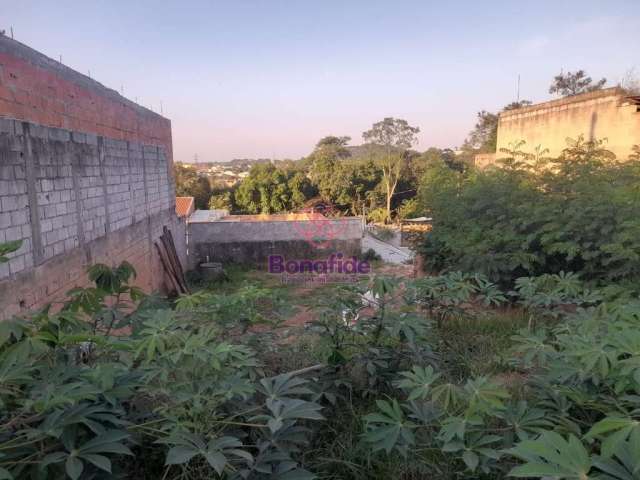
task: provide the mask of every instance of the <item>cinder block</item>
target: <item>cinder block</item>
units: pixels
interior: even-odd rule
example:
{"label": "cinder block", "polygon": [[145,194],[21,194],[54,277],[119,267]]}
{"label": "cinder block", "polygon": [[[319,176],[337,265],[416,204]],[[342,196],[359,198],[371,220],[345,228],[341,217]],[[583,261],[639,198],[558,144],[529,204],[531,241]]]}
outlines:
{"label": "cinder block", "polygon": [[87,132],[85,135],[85,139],[86,143],[90,145],[97,146],[98,144],[98,137],[99,136],[94,133]]}
{"label": "cinder block", "polygon": [[4,118],[0,118],[0,134],[4,133],[5,134],[13,135],[15,134],[14,129],[14,122],[12,119]]}
{"label": "cinder block", "polygon": [[73,131],[75,132],[71,132],[71,138],[74,143],[78,143],[83,144],[87,143],[87,136],[85,133],[77,132]]}
{"label": "cinder block", "polygon": [[16,274],[24,270],[25,268],[25,260],[23,255],[13,258],[8,262],[9,264],[10,273],[12,274]]}
{"label": "cinder block", "polygon": [[44,207],[39,209],[41,215],[44,215],[43,219],[44,218],[48,218],[55,219],[53,218],[57,216],[57,209],[55,204],[45,205]]}
{"label": "cinder block", "polygon": [[59,178],[57,178],[53,179],[54,189],[57,190],[64,190],[65,188],[65,178],[63,177]]}
{"label": "cinder block", "polygon": [[54,190],[54,184],[52,179],[48,179],[46,178],[40,180],[40,188],[42,192],[48,192]]}
{"label": "cinder block", "polygon": [[33,267],[34,266],[33,255],[31,252],[24,254],[24,265],[25,269],[28,269]]}
{"label": "cinder block", "polygon": [[69,238],[64,241],[64,245],[65,251],[69,251],[73,249],[78,246],[78,241],[77,237],[73,237]]}
{"label": "cinder block", "polygon": [[44,219],[40,221],[40,229],[42,234],[49,232],[53,230],[53,220],[51,219]]}
{"label": "cinder block", "polygon": [[48,245],[52,245],[56,243],[59,239],[58,230],[52,230],[54,231],[47,232],[45,236],[45,244]]}
{"label": "cinder block", "polygon": [[47,139],[49,135],[48,134],[49,128],[41,125],[40,125],[32,123],[29,123],[29,135],[36,138],[40,138]]}
{"label": "cinder block", "polygon": [[10,182],[9,190],[11,195],[17,195],[26,194],[27,192],[27,186],[25,181],[13,180],[15,181]]}
{"label": "cinder block", "polygon": [[26,174],[25,167],[21,165],[16,165],[12,168],[14,168],[14,174],[16,179],[26,179]]}
{"label": "cinder block", "polygon": [[32,233],[31,226],[28,222],[28,224],[26,224],[21,227],[22,231],[22,237],[26,239],[30,239],[32,237]]}
{"label": "cinder block", "polygon": [[64,242],[57,242],[53,247],[53,249],[54,255],[58,255],[64,252]]}
{"label": "cinder block", "polygon": [[5,229],[5,241],[9,242],[18,240],[22,239],[22,230],[20,226],[15,226]]}
{"label": "cinder block", "polygon": [[17,209],[19,205],[18,201],[18,197],[14,195],[10,196],[3,196],[1,199],[1,205],[2,209],[1,211],[5,213],[13,211]]}
{"label": "cinder block", "polygon": [[68,130],[57,128],[48,128],[48,136],[50,140],[62,142],[68,142],[70,139],[70,133]]}
{"label": "cinder block", "polygon": [[[10,276],[10,272],[8,263],[0,263],[0,279],[2,279],[6,278]],[[6,318],[10,318],[10,314],[9,316],[5,310],[3,313],[5,317]]]}
{"label": "cinder block", "polygon": [[21,226],[27,223],[28,221],[28,215],[27,211],[23,210],[17,210],[13,212],[11,212],[11,224],[14,226]]}

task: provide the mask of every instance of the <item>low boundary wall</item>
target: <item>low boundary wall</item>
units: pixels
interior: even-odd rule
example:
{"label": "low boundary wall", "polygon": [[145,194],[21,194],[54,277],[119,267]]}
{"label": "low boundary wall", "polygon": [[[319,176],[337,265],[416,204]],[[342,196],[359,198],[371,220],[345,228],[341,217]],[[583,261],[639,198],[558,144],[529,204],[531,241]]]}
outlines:
{"label": "low boundary wall", "polygon": [[191,269],[196,268],[200,263],[211,261],[230,263],[250,264],[260,269],[267,268],[268,255],[282,255],[288,259],[313,259],[326,257],[332,253],[340,252],[347,256],[357,256],[361,254],[362,234],[363,236],[361,218],[350,217],[333,219],[288,221],[243,221],[236,219],[229,221],[224,220],[202,223],[188,223],[189,251],[188,265]]}

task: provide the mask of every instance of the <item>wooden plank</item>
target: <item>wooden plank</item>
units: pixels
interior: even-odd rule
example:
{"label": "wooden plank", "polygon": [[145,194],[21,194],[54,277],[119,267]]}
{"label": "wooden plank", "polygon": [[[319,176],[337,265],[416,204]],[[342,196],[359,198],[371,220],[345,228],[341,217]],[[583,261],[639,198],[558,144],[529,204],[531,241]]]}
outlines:
{"label": "wooden plank", "polygon": [[175,293],[179,294],[181,289],[181,288],[178,284],[176,279],[171,271],[171,267],[164,247],[161,242],[156,241],[154,244],[158,251],[165,274],[165,276],[168,280],[169,286]]}
{"label": "wooden plank", "polygon": [[178,256],[173,237],[171,230],[165,226],[164,229],[168,237],[171,247],[172,253],[174,257],[178,272],[177,270],[179,278],[186,288],[188,289],[187,284],[182,265]]}
{"label": "wooden plank", "polygon": [[159,237],[164,247],[167,254],[167,258],[169,262],[171,268],[171,272],[173,275],[177,284],[180,288],[179,293],[188,293],[188,288],[184,279],[181,275],[181,266],[176,254],[175,249],[170,241],[169,235],[165,232]]}

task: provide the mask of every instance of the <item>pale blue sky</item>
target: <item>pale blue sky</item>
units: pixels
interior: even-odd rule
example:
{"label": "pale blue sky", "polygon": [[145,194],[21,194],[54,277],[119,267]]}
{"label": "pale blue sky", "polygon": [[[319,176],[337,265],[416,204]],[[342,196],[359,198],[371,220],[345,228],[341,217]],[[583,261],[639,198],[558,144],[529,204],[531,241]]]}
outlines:
{"label": "pale blue sky", "polygon": [[439,1],[377,0],[349,1],[274,0],[182,1],[65,1],[0,0],[0,29],[14,28],[16,39],[52,57],[62,56],[64,63],[118,90],[124,85],[124,95],[158,111],[162,101],[164,113],[172,120],[175,160],[191,161],[196,153],[201,161],[251,157],[297,158],[308,153],[319,138],[329,134],[352,136],[354,145],[360,143],[362,131],[385,116],[400,117],[421,128],[419,148],[458,146],[473,125],[478,109],[495,110],[515,99],[517,74],[521,74],[521,97],[536,101],[547,100],[550,79],[561,70],[585,69],[594,77],[605,76],[614,84],[633,68],[640,77],[640,0]]}

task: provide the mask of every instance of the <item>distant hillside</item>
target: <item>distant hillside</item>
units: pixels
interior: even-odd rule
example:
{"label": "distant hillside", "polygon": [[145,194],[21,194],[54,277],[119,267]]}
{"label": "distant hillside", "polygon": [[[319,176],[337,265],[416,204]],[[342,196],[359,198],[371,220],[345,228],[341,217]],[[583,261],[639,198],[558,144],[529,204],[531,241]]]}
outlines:
{"label": "distant hillside", "polygon": [[228,162],[216,162],[219,163],[223,163],[226,165],[244,167],[251,166],[257,164],[270,163],[272,159],[264,158],[260,158],[258,159],[234,159]]}
{"label": "distant hillside", "polygon": [[255,164],[270,163],[272,159],[264,158],[257,159],[234,159],[230,161],[224,161],[202,162],[193,163],[187,162],[187,164],[191,165],[200,169],[205,169],[213,166],[236,167],[249,167]]}

